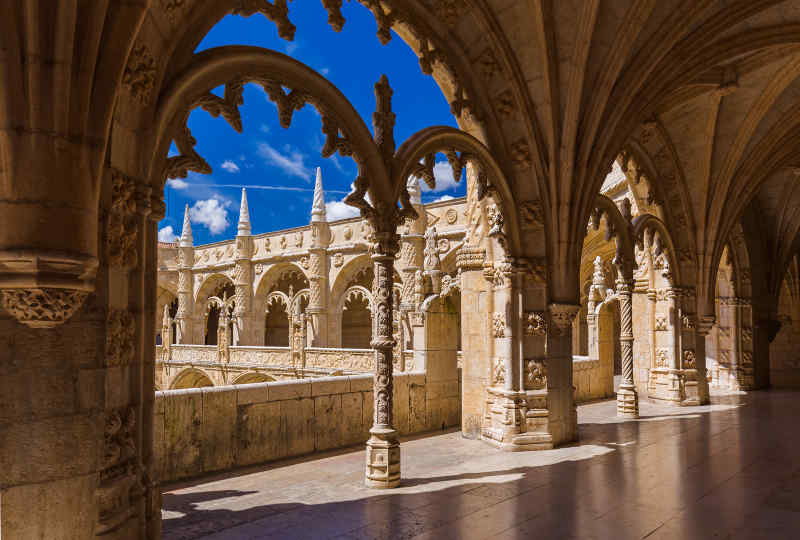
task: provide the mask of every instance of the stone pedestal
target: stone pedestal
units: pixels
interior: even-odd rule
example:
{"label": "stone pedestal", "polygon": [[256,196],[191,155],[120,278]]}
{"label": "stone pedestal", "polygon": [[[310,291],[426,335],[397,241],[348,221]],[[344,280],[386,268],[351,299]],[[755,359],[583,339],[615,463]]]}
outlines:
{"label": "stone pedestal", "polygon": [[385,489],[397,487],[400,483],[401,473],[400,443],[397,437],[397,431],[392,428],[386,428],[375,426],[370,429],[370,437],[366,444],[366,461],[365,484],[369,488]]}

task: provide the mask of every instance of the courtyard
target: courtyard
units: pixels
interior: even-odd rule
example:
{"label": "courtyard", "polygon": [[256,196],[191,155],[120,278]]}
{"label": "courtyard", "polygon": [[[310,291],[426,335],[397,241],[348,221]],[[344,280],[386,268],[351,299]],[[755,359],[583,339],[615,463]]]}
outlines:
{"label": "courtyard", "polygon": [[536,452],[500,452],[482,441],[464,439],[457,430],[403,439],[404,478],[399,489],[378,492],[364,487],[364,451],[362,446],[165,486],[162,500],[163,538],[168,539],[323,539],[406,539],[638,538],[661,539],[700,538],[792,538],[800,528],[800,461],[795,457],[800,435],[795,428],[800,406],[796,393],[773,391],[711,396],[711,405],[677,408],[641,401],[639,420],[617,418],[615,400],[578,406],[579,443],[552,450]]}

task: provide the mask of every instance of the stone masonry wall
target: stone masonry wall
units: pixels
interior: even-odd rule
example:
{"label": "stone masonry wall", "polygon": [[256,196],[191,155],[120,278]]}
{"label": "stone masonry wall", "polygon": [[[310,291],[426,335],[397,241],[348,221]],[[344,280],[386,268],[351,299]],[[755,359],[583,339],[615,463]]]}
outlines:
{"label": "stone masonry wall", "polygon": [[[168,482],[223,470],[364,443],[373,422],[373,375],[359,375],[157,392],[155,414],[155,462],[159,481]],[[394,377],[394,424],[402,435],[428,431],[458,425],[461,416],[460,399],[443,399],[427,391],[425,373],[401,373]]]}

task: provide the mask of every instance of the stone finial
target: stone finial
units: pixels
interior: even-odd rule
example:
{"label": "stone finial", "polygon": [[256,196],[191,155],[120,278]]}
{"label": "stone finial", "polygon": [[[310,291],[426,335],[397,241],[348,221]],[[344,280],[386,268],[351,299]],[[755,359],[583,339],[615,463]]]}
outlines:
{"label": "stone finial", "polygon": [[249,236],[251,233],[251,228],[248,204],[246,194],[246,189],[242,188],[240,212],[237,230],[237,236]]}
{"label": "stone finial", "polygon": [[190,221],[189,210],[189,206],[190,205],[186,204],[182,232],[179,241],[179,247],[191,247],[193,244],[193,238],[191,226]]}
{"label": "stone finial", "polygon": [[418,177],[410,177],[407,183],[407,187],[410,197],[410,201],[412,205],[422,205],[421,196],[421,190]]}
{"label": "stone finial", "polygon": [[323,188],[322,183],[322,174],[321,169],[319,166],[316,171],[316,178],[313,197],[313,202],[311,214],[311,222],[327,222]]}

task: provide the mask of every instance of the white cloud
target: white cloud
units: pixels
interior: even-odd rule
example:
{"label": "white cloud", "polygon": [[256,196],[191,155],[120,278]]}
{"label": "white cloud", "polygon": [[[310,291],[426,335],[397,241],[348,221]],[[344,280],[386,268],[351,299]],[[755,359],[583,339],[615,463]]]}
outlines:
{"label": "white cloud", "polygon": [[230,160],[227,160],[222,163],[221,168],[229,172],[230,173],[238,173],[240,170],[239,166],[234,162]]}
{"label": "white cloud", "polygon": [[231,201],[222,201],[216,198],[196,201],[194,205],[189,209],[190,218],[193,223],[198,223],[206,226],[212,234],[216,235],[225,231],[229,227],[228,213],[228,209],[231,205]]}
{"label": "white cloud", "polygon": [[172,188],[177,190],[181,190],[189,188],[189,183],[182,179],[178,178],[174,178],[167,180],[167,185]]}
{"label": "white cloud", "polygon": [[325,76],[326,76],[330,73],[330,69],[327,67],[325,67],[320,69],[320,73]]}
{"label": "white cloud", "polygon": [[166,226],[158,231],[158,242],[171,243],[175,242],[178,238],[174,231],[172,226]]}
{"label": "white cloud", "polygon": [[334,221],[342,219],[357,217],[360,215],[359,209],[352,206],[348,205],[342,201],[334,201],[326,203],[326,216],[329,221]]}
{"label": "white cloud", "polygon": [[285,145],[286,156],[265,142],[258,144],[258,154],[267,161],[267,163],[277,167],[290,176],[296,176],[310,182],[312,177],[312,170],[304,164],[304,156],[300,152],[291,149],[290,145]]}
{"label": "white cloud", "polygon": [[436,163],[434,167],[435,187],[434,189],[430,189],[424,180],[420,179],[420,185],[423,192],[438,192],[445,191],[456,188],[457,185],[453,178],[452,169],[449,163],[445,161],[441,161]]}
{"label": "white cloud", "polygon": [[450,195],[444,195],[432,201],[433,203],[442,202],[443,202],[455,199],[456,198]]}
{"label": "white cloud", "polygon": [[298,43],[293,41],[286,44],[285,50],[288,55],[293,55],[296,51],[298,49],[299,45]]}

